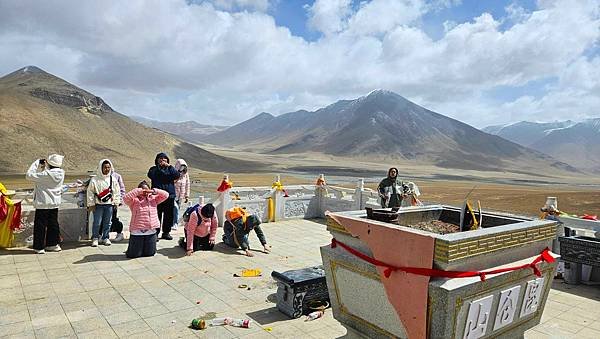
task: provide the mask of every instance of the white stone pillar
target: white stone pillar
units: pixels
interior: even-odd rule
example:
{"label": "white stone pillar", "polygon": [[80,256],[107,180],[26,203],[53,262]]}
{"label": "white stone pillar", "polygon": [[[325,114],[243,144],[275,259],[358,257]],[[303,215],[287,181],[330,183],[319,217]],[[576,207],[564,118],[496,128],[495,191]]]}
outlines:
{"label": "white stone pillar", "polygon": [[[327,190],[326,185],[327,184],[317,184],[315,187],[315,193],[316,205],[317,209],[316,213],[318,217],[324,217],[326,209]],[[325,182],[324,174],[320,174],[317,183],[321,182]]]}
{"label": "white stone pillar", "polygon": [[[95,212],[91,211],[88,211],[88,233],[89,239],[92,239],[93,237],[93,232],[92,234],[93,226],[93,220],[94,218],[93,213]],[[89,176],[90,183],[92,179],[93,178],[97,176],[95,174],[92,174],[90,175]],[[84,205],[87,209],[87,197],[85,197],[84,201]],[[89,189],[89,184],[88,187],[86,190]]]}
{"label": "white stone pillar", "polygon": [[[284,219],[284,214],[285,216],[284,210],[285,208],[284,195],[283,191],[279,190],[276,186],[273,192],[274,210],[275,208],[274,218],[274,222]],[[277,175],[274,183],[281,183],[281,179],[280,175]]]}
{"label": "white stone pillar", "polygon": [[[218,203],[215,209],[216,209],[217,216],[219,225],[221,227],[224,225],[226,209],[230,208],[231,203],[230,190],[229,188],[224,191],[219,193],[217,200]],[[224,174],[223,180],[229,181],[228,175]]]}
{"label": "white stone pillar", "polygon": [[362,179],[364,178],[358,179],[357,184],[354,195],[355,205],[356,206],[354,206],[356,210],[360,210],[364,209],[363,197],[364,187],[364,179]]}

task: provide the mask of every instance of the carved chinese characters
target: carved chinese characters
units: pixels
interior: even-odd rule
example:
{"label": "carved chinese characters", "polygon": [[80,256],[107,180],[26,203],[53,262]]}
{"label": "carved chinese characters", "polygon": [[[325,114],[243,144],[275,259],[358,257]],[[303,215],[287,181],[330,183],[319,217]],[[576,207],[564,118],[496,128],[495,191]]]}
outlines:
{"label": "carved chinese characters", "polygon": [[501,328],[513,322],[515,312],[516,312],[520,290],[521,290],[521,286],[516,286],[507,290],[501,291],[500,296],[497,312],[493,329],[496,330]]}
{"label": "carved chinese characters", "polygon": [[463,339],[472,339],[479,338],[485,335],[486,329],[489,322],[493,299],[493,295],[492,295],[476,300],[475,300],[470,303],[469,312],[467,318],[467,323],[465,329]]}
{"label": "carved chinese characters", "polygon": [[534,280],[528,281],[522,305],[521,310],[520,316],[523,317],[534,313],[537,309],[541,299],[541,293],[543,289],[544,282],[544,278],[539,278]]}
{"label": "carved chinese characters", "polygon": [[[470,302],[463,334],[463,339],[469,339],[480,338],[486,335],[492,335],[497,331],[523,318],[535,313],[540,305],[544,286],[544,278],[537,278],[526,282],[525,286],[519,285],[498,291],[490,291],[491,295]],[[493,325],[488,331],[488,326],[491,321]],[[525,290],[521,296],[522,286]],[[496,308],[495,312],[492,312],[492,307]],[[517,314],[519,306],[521,311]]]}

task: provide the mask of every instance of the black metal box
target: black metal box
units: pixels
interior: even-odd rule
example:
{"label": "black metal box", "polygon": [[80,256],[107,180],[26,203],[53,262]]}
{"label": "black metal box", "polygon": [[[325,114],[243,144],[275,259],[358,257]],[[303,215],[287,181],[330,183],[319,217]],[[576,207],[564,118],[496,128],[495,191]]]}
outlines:
{"label": "black metal box", "polygon": [[561,259],[565,261],[584,264],[594,266],[600,266],[600,239],[583,236],[577,236],[563,237],[559,237]]}
{"label": "black metal box", "polygon": [[304,314],[307,314],[313,311],[310,307],[310,303],[329,303],[329,297],[324,270],[322,266],[318,266],[297,270],[292,270],[281,273],[273,271],[271,275],[277,282],[278,286],[277,293],[277,308],[283,313],[292,318],[297,318]]}

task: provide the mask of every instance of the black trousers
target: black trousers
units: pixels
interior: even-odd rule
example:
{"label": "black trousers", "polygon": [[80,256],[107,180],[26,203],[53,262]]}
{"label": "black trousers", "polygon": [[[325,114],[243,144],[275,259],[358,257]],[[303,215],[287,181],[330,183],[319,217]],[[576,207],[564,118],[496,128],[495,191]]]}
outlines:
{"label": "black trousers", "polygon": [[123,229],[123,224],[119,219],[117,215],[118,211],[118,206],[114,205],[112,212],[111,225],[111,230],[109,231],[113,232],[122,233]]}
{"label": "black trousers", "polygon": [[141,257],[154,256],[156,252],[156,240],[157,236],[155,233],[151,233],[148,235],[130,235],[128,246],[126,253],[126,258],[136,258]]}
{"label": "black trousers", "polygon": [[[169,198],[158,205],[157,204],[157,209],[158,217],[161,222],[163,234],[163,236],[169,234],[172,226],[173,226],[173,222],[174,214],[173,216],[174,208],[174,204],[175,198]],[[160,234],[159,233],[160,229],[157,229],[156,235]]]}
{"label": "black trousers", "polygon": [[57,245],[60,241],[60,233],[58,221],[58,208],[53,209],[36,209],[34,214],[33,247],[36,250],[44,249],[45,247]]}
{"label": "black trousers", "polygon": [[[213,250],[214,246],[214,244],[210,244],[209,241],[210,235],[206,235],[208,236],[202,237],[194,236],[193,243],[193,251],[208,251]],[[185,250],[187,250],[187,229],[186,231],[186,238],[179,242],[180,247],[181,247]]]}

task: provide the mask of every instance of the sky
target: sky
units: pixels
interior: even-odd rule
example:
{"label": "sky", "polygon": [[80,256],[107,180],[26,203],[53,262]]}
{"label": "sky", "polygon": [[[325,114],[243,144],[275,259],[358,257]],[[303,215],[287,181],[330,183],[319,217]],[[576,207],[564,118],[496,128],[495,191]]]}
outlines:
{"label": "sky", "polygon": [[120,113],[165,121],[193,120],[202,124],[233,125],[265,111],[276,115],[301,109],[315,110],[339,100],[358,98],[375,89],[391,90],[424,107],[477,127],[521,121],[581,120],[600,116],[600,0],[275,0],[196,0],[60,1],[0,0],[0,74],[6,74],[28,65],[35,65],[99,96]]}

